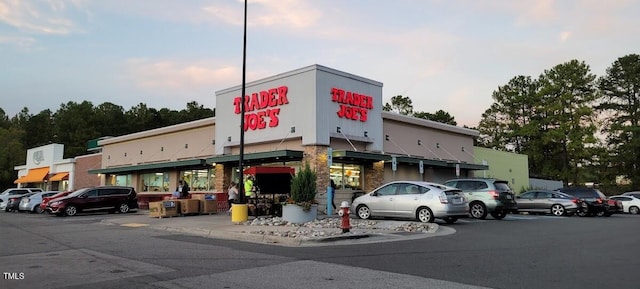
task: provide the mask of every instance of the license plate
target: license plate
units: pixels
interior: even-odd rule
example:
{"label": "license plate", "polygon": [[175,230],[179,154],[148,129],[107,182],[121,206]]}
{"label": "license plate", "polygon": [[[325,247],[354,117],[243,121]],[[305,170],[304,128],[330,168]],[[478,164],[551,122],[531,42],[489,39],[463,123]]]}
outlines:
{"label": "license plate", "polygon": [[461,204],[462,202],[462,198],[453,198],[453,204]]}
{"label": "license plate", "polygon": [[511,200],[512,198],[512,196],[510,195],[506,195],[506,199],[507,199]]}

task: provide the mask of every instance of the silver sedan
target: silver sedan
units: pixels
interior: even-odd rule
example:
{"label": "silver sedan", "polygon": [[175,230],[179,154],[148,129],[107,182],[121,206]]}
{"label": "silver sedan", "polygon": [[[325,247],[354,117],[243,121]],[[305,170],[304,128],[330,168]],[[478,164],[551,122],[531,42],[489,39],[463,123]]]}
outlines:
{"label": "silver sedan", "polygon": [[556,216],[572,215],[578,210],[579,200],[576,198],[567,194],[555,191],[537,190],[525,192],[517,196],[516,200],[519,212],[542,213],[549,213]]}
{"label": "silver sedan", "polygon": [[351,208],[357,215],[360,219],[367,219],[373,217],[395,217],[416,219],[421,222],[434,222],[435,217],[442,219],[447,223],[455,223],[459,217],[468,217],[468,204],[461,190],[435,183],[414,181],[394,181],[386,184],[365,195],[356,198],[353,202]]}

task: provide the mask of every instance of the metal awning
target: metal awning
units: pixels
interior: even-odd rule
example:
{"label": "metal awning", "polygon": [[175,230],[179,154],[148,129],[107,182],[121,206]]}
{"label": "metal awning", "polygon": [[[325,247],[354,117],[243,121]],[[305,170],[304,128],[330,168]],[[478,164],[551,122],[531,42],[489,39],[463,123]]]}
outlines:
{"label": "metal awning", "polygon": [[[270,151],[266,152],[252,153],[244,154],[243,159],[245,165],[268,163],[280,162],[293,161],[297,161],[302,160],[304,154],[302,151],[286,150],[278,150],[276,151]],[[239,155],[221,155],[205,159],[207,164],[222,163],[239,162]]]}
{"label": "metal awning", "polygon": [[125,172],[139,171],[157,169],[162,169],[184,167],[202,167],[206,166],[205,159],[191,159],[189,160],[184,160],[168,162],[157,163],[141,164],[129,166],[113,167],[99,169],[89,170],[88,172],[92,174],[124,173]]}

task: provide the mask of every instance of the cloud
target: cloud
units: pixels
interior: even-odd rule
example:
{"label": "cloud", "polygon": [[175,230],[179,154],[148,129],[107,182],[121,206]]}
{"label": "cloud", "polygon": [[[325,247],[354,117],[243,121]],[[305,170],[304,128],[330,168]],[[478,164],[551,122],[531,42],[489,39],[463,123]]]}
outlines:
{"label": "cloud", "polygon": [[29,49],[33,46],[35,42],[36,42],[34,38],[26,37],[14,37],[0,36],[0,44],[8,44],[24,50]]}
{"label": "cloud", "polygon": [[[248,26],[269,27],[279,27],[291,29],[301,29],[313,26],[321,18],[322,14],[319,10],[303,1],[293,0],[269,1],[271,0],[254,0],[247,3],[247,22]],[[244,15],[243,5],[223,5],[217,4],[214,6],[207,6],[203,8],[205,12],[224,22],[238,26],[243,25]],[[239,1],[236,3],[240,4],[243,2]]]}
{"label": "cloud", "polygon": [[127,61],[127,66],[133,81],[141,88],[153,90],[166,90],[166,89],[178,91],[185,89],[191,89],[195,87],[216,87],[222,84],[235,83],[241,74],[235,65],[213,64],[205,61],[201,62],[184,62],[165,60],[131,59]]}
{"label": "cloud", "polygon": [[[66,16],[67,8],[64,1],[33,2],[22,0],[0,0],[0,22],[3,22],[22,31],[37,34],[45,34],[64,35],[72,33],[76,28],[73,21]],[[73,1],[68,1],[68,3],[78,3]]]}

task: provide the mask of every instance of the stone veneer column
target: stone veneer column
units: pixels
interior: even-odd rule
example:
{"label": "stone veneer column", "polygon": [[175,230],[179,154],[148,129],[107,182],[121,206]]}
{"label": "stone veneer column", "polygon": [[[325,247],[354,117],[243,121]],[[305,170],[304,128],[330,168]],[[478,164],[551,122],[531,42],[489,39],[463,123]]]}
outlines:
{"label": "stone veneer column", "polygon": [[369,192],[376,188],[380,186],[384,183],[384,161],[380,161],[372,163],[368,163],[364,165],[364,188],[365,192]]}
{"label": "stone veneer column", "polygon": [[214,191],[217,192],[226,192],[227,188],[230,186],[232,174],[231,175],[232,166],[230,165],[216,164],[215,167],[215,186]]}
{"label": "stone veneer column", "polygon": [[318,193],[325,193],[329,183],[330,173],[327,161],[328,146],[305,146],[304,151],[302,163],[302,167],[303,169],[307,162],[309,163],[311,170],[315,171],[317,176],[316,185],[317,186],[316,199],[319,199]]}

